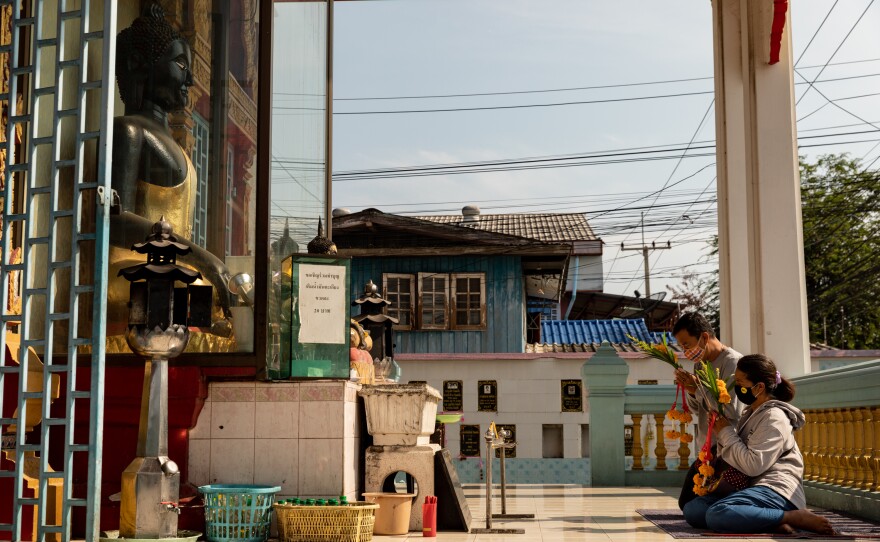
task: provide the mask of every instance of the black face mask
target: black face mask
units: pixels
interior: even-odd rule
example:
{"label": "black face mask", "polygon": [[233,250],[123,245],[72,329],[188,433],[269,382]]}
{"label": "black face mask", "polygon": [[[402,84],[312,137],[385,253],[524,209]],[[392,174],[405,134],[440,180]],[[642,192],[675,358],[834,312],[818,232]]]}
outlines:
{"label": "black face mask", "polygon": [[738,399],[740,401],[746,405],[751,405],[757,400],[757,396],[754,394],[753,389],[756,385],[750,388],[743,386],[735,386],[735,392]]}

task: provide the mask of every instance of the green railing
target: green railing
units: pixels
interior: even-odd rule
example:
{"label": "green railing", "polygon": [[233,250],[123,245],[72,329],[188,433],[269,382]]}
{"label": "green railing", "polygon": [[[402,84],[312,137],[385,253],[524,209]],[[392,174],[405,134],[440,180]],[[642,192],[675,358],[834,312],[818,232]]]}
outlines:
{"label": "green railing", "polygon": [[814,373],[793,379],[797,389],[794,404],[804,411],[807,423],[804,429],[795,434],[805,460],[805,486],[808,502],[813,505],[840,510],[880,521],[880,359]]}

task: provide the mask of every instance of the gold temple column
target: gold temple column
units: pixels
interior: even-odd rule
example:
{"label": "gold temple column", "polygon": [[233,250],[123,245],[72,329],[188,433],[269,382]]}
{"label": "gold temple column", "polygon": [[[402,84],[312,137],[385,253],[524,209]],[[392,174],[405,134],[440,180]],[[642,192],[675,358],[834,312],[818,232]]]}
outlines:
{"label": "gold temple column", "polygon": [[863,477],[859,488],[865,490],[870,490],[873,486],[875,478],[872,469],[872,454],[876,449],[874,438],[874,422],[875,418],[869,407],[860,409],[864,419],[863,424],[863,446],[861,450],[861,455],[859,459],[860,465],[863,473]]}
{"label": "gold temple column", "polygon": [[805,411],[806,423],[803,432],[803,437],[804,445],[802,449],[805,464],[804,477],[807,480],[816,480],[816,439],[817,419],[815,411]]}
{"label": "gold temple column", "polygon": [[633,463],[632,470],[643,470],[642,458],[643,450],[641,443],[641,430],[642,414],[631,414],[631,418],[633,423],[633,438],[632,451]]}
{"label": "gold temple column", "polygon": [[841,484],[847,487],[854,487],[856,478],[856,464],[857,448],[855,447],[854,422],[853,409],[847,408],[842,411],[844,431],[844,452],[841,456],[841,461],[843,468],[843,475]]}
{"label": "gold temple column", "polygon": [[846,475],[846,463],[843,455],[846,453],[845,442],[845,431],[843,410],[838,408],[833,411],[834,443],[834,452],[833,456],[834,474],[833,478],[830,482],[836,485],[843,485]]}
{"label": "gold temple column", "polygon": [[[684,441],[681,441],[678,449],[679,463],[678,470],[688,470],[689,468],[690,449],[688,443]],[[680,432],[682,435],[686,434],[688,427],[686,423],[682,422],[680,425]]]}
{"label": "gold temple column", "polygon": [[817,413],[818,425],[818,445],[817,452],[818,482],[827,483],[829,474],[828,459],[828,410],[822,410]]}
{"label": "gold temple column", "polygon": [[880,407],[876,407],[872,409],[873,441],[873,447],[871,461],[871,469],[873,480],[871,491],[877,492],[880,491]]}
{"label": "gold temple column", "polygon": [[664,428],[665,414],[654,414],[656,433],[656,438],[657,444],[655,449],[655,453],[657,461],[655,470],[667,470],[666,461],[667,451],[665,445],[665,433]]}

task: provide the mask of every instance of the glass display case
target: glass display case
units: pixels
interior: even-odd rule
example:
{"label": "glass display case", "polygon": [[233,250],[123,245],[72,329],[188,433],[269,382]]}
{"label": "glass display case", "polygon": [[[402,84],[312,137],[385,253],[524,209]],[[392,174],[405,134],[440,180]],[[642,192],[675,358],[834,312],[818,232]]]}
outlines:
{"label": "glass display case", "polygon": [[273,276],[272,285],[274,296],[280,303],[269,307],[275,311],[270,349],[269,376],[274,379],[295,378],[348,378],[350,373],[349,352],[350,328],[350,259],[331,256],[296,254],[283,260],[280,270]]}

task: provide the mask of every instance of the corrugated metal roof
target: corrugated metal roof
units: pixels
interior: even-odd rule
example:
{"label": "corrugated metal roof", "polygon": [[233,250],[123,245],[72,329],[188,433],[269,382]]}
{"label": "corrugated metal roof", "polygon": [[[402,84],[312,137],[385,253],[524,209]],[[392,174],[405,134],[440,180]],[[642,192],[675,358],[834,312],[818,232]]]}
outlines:
{"label": "corrugated metal roof", "polygon": [[[530,343],[526,345],[525,353],[537,354],[552,353],[584,353],[595,352],[602,346],[598,343],[566,344],[536,343]],[[633,344],[629,343],[610,343],[611,347],[618,352],[638,352],[638,350]]]}
{"label": "corrugated metal roof", "polygon": [[598,239],[587,221],[586,216],[582,213],[575,213],[557,214],[480,214],[467,221],[463,215],[436,215],[416,216],[412,218],[438,223],[470,228],[497,233],[522,237],[544,242],[575,241],[590,241]]}
{"label": "corrugated metal roof", "polygon": [[[604,340],[613,343],[632,343],[626,335],[630,335],[646,342],[662,342],[661,334],[649,331],[644,319],[613,319],[609,320],[541,320],[541,338],[545,343],[556,344],[601,344]],[[671,343],[675,342],[671,334],[667,334],[667,342]]]}

